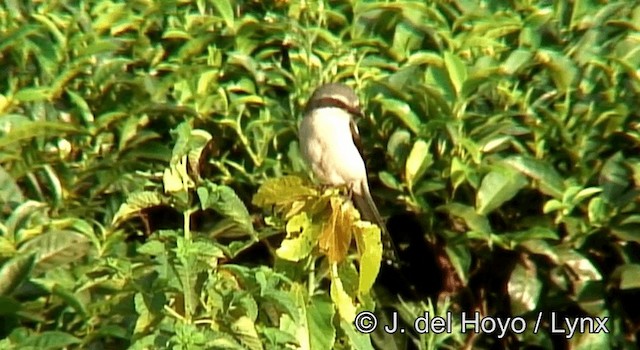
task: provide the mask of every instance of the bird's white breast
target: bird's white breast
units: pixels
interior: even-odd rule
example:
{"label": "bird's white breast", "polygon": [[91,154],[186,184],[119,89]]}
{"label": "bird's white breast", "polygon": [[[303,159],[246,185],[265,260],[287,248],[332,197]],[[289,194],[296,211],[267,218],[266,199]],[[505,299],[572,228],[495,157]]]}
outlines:
{"label": "bird's white breast", "polygon": [[341,185],[366,180],[366,172],[365,165],[353,141],[349,124],[351,115],[339,108],[329,107],[312,110],[304,117],[300,126],[300,132],[299,136],[302,154],[316,176],[322,183],[330,185]]}

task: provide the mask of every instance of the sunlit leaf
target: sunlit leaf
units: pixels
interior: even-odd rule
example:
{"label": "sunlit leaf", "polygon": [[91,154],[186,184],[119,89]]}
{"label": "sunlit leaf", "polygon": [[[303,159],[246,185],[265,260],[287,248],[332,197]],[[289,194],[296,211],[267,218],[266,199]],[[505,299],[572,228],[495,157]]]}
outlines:
{"label": "sunlit leaf", "polygon": [[252,202],[255,205],[262,207],[266,207],[272,205],[278,205],[290,203],[299,198],[304,198],[318,195],[317,191],[300,177],[296,176],[285,176],[283,177],[270,179],[265,181],[260,187],[254,196]]}
{"label": "sunlit leaf", "polygon": [[346,292],[337,270],[337,266],[334,262],[331,266],[331,289],[330,293],[332,301],[336,306],[339,314],[341,318],[350,323],[355,319],[356,313],[356,307],[351,297]]}
{"label": "sunlit leaf", "polygon": [[466,67],[461,59],[455,55],[449,52],[444,52],[444,60],[445,66],[448,72],[449,78],[457,94],[458,94],[462,91],[462,87],[464,83],[467,78],[467,74]]}
{"label": "sunlit leaf", "polygon": [[287,236],[282,242],[280,247],[276,250],[276,254],[281,258],[292,261],[299,261],[299,260],[307,257],[318,243],[318,238],[321,232],[321,227],[317,224],[312,223],[307,214],[303,212],[293,217],[288,221],[286,226]]}
{"label": "sunlit leaf", "polygon": [[432,164],[433,160],[431,155],[429,152],[429,143],[422,140],[417,140],[414,144],[410,152],[405,165],[405,178],[410,187],[415,183],[420,180],[426,169]]}
{"label": "sunlit leaf", "polygon": [[514,315],[521,315],[525,313],[536,309],[542,288],[542,282],[538,279],[536,266],[530,260],[526,260],[525,263],[517,262],[512,272],[507,287],[511,303],[511,310]]}
{"label": "sunlit leaf", "polygon": [[360,221],[355,224],[355,236],[358,248],[360,254],[358,295],[364,295],[370,293],[380,270],[380,265],[382,260],[383,248],[380,229],[378,227],[367,222]]}
{"label": "sunlit leaf", "polygon": [[223,18],[227,26],[233,30],[235,29],[234,21],[234,17],[233,4],[232,0],[213,0],[213,4],[217,10]]}

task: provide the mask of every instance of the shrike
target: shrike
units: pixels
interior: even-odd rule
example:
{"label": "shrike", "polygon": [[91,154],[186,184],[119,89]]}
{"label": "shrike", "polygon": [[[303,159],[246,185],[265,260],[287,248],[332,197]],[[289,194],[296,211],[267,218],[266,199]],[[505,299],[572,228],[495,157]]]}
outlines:
{"label": "shrike", "polygon": [[313,93],[307,104],[299,131],[299,137],[301,152],[303,157],[319,181],[323,184],[333,186],[348,186],[352,194],[352,198],[356,207],[359,211],[362,219],[378,225],[382,232],[382,241],[385,249],[386,263],[391,265],[396,262],[396,253],[387,231],[386,226],[370,194],[365,164],[361,151],[360,137],[354,117],[362,115],[358,98],[354,90],[344,84],[332,83],[320,86]]}

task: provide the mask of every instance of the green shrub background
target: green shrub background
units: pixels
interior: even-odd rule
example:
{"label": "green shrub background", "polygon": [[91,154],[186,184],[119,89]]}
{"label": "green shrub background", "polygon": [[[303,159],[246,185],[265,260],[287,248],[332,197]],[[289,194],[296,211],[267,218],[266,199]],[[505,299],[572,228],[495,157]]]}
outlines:
{"label": "green shrub background", "polygon": [[[640,332],[640,10],[637,1],[396,1],[119,1],[93,0],[21,1],[0,1],[0,339],[1,349],[353,349],[514,348],[531,346],[579,349],[638,347]],[[306,177],[297,144],[297,123],[306,100],[317,85],[332,81],[346,82],[357,90],[367,116],[360,122],[373,195],[384,216],[411,217],[419,226],[413,237],[434,250],[437,274],[428,271],[399,245],[405,283],[414,286],[412,298],[395,291],[380,278],[366,306],[376,310],[382,323],[394,309],[408,330],[416,316],[477,311],[488,317],[522,317],[528,324],[524,334],[477,334],[456,329],[450,334],[360,334],[340,315],[327,283],[327,267],[318,251],[296,264],[274,256],[289,217],[251,203],[263,182],[288,176]],[[552,334],[549,323],[552,310],[562,318],[607,318],[608,333]],[[352,253],[341,276],[356,275],[357,253]],[[344,289],[351,296],[358,281],[344,277]],[[545,317],[540,332],[531,332],[539,314]],[[437,289],[425,293],[419,283]],[[402,233],[391,233],[402,243]]]}

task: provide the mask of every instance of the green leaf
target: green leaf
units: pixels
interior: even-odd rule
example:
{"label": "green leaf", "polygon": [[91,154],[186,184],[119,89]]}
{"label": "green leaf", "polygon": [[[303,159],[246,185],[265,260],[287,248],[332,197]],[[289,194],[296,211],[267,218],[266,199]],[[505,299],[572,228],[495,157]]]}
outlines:
{"label": "green leaf", "polygon": [[53,203],[57,206],[61,204],[62,202],[63,193],[62,184],[58,176],[53,169],[48,163],[47,165],[43,166],[44,174],[45,178],[47,181],[48,188],[52,195],[53,199]]}
{"label": "green leaf", "polygon": [[66,91],[69,96],[71,101],[75,104],[79,111],[85,123],[93,123],[95,119],[93,114],[87,102],[81,95],[69,90]]}
{"label": "green leaf", "polygon": [[112,223],[114,226],[136,215],[141,211],[148,208],[163,205],[165,205],[166,200],[163,196],[155,192],[147,191],[142,191],[140,192],[136,192],[129,195],[126,202],[122,204],[114,216]]}
{"label": "green leaf", "polygon": [[[4,296],[0,296],[0,316],[10,316],[16,314],[22,307],[22,303],[18,301],[11,297]],[[2,341],[0,341],[0,348],[2,345]]]}
{"label": "green leaf", "polygon": [[512,75],[520,70],[524,66],[532,63],[533,54],[531,51],[524,49],[516,49],[510,54],[506,61],[501,64],[501,70],[507,74]]}
{"label": "green leaf", "polygon": [[597,187],[590,187],[579,190],[573,199],[572,204],[576,205],[580,203],[584,200],[592,196],[601,192],[602,192],[602,189]]}
{"label": "green leaf", "polygon": [[505,202],[513,198],[521,188],[527,185],[528,181],[523,176],[516,172],[502,169],[498,169],[492,171],[484,177],[482,181],[476,197],[476,211],[481,215],[485,215],[500,207]]}
{"label": "green leaf", "polygon": [[137,252],[141,254],[149,255],[153,256],[154,255],[162,255],[166,253],[166,249],[165,245],[161,242],[156,240],[152,240],[147,242],[141,246],[137,249]]}
{"label": "green leaf", "polygon": [[399,180],[394,177],[394,175],[389,172],[385,171],[381,171],[383,172],[378,173],[378,177],[380,180],[386,187],[397,190],[401,190],[402,189],[402,185]]}
{"label": "green leaf", "polygon": [[254,350],[259,350],[263,349],[263,346],[258,335],[255,325],[253,320],[246,316],[241,316],[231,323],[231,331],[240,341],[247,349]]}
{"label": "green leaf", "polygon": [[20,246],[19,251],[25,253],[36,253],[34,273],[39,273],[63,266],[69,263],[78,261],[90,252],[91,248],[89,239],[83,235],[73,231],[65,230],[52,230],[35,237]]}
{"label": "green leaf", "polygon": [[387,145],[387,154],[395,161],[399,163],[405,160],[410,150],[411,146],[411,134],[407,130],[403,129],[397,129],[389,138]]}
{"label": "green leaf", "polygon": [[429,151],[430,144],[420,139],[415,142],[407,159],[405,166],[405,178],[410,189],[411,187],[420,180],[425,171],[433,162],[433,158]]}
{"label": "green leaf", "polygon": [[[610,332],[604,332],[575,332],[574,336],[568,339],[567,345],[570,349],[581,350],[593,350],[611,348],[612,341],[611,337]],[[610,331],[612,328],[611,324],[611,320],[605,324]],[[597,315],[601,318],[605,315]]]}
{"label": "green leaf", "polygon": [[0,165],[0,203],[14,203],[16,204],[24,202],[24,197],[21,190],[18,186],[16,182],[10,174]]}
{"label": "green leaf", "polygon": [[636,289],[640,288],[640,264],[625,264],[617,267],[613,274],[614,276],[619,275],[620,280],[619,287],[621,290]]}
{"label": "green leaf", "polygon": [[474,170],[461,160],[457,157],[453,157],[451,161],[450,168],[450,180],[454,190],[455,190],[462,184],[466,181],[470,183],[474,188],[477,186],[477,182],[476,178],[479,178]]}
{"label": "green leaf", "polygon": [[590,282],[597,282],[602,280],[602,275],[591,261],[579,252],[572,249],[562,247],[555,247],[554,249],[558,256],[559,264],[564,266],[572,276],[572,282],[574,285],[575,295],[579,295]]}
{"label": "green leaf", "polygon": [[383,113],[389,113],[400,120],[404,125],[415,134],[418,134],[420,129],[421,123],[420,119],[406,102],[400,100],[387,98],[381,98],[377,100],[381,105]]}
{"label": "green leaf", "polygon": [[435,88],[432,89],[426,89],[425,93],[435,100],[434,102],[444,106],[441,107],[446,114],[444,115],[450,115],[450,111],[449,108],[453,106],[456,100],[456,92],[455,87],[452,83],[451,79],[443,66],[434,66],[427,67],[426,74],[426,83]]}
{"label": "green leaf", "polygon": [[63,287],[56,283],[51,290],[52,295],[56,296],[63,300],[66,304],[70,306],[77,312],[84,317],[88,316],[87,310],[85,304],[81,298],[73,292]]}
{"label": "green leaf", "polygon": [[599,183],[603,190],[602,197],[607,203],[617,205],[621,204],[620,202],[629,185],[629,171],[625,165],[624,159],[621,152],[618,152],[606,160],[599,174]]}
{"label": "green leaf", "polygon": [[232,0],[214,0],[213,5],[223,18],[227,26],[233,31],[235,31],[234,16],[233,5]]}
{"label": "green leaf", "polygon": [[472,207],[468,206],[458,203],[451,203],[446,205],[438,207],[438,210],[447,212],[452,215],[464,220],[466,224],[471,230],[484,233],[488,233],[492,232],[492,230],[488,219],[483,215],[478,214]]}
{"label": "green leaf", "polygon": [[21,240],[20,233],[20,229],[27,225],[30,218],[39,217],[43,218],[46,216],[42,213],[46,207],[45,203],[38,202],[31,200],[27,200],[14,209],[9,218],[5,221],[6,231],[8,236],[15,241],[20,242]]}
{"label": "green leaf", "polygon": [[334,344],[336,333],[332,320],[333,320],[335,313],[335,309],[329,298],[325,295],[315,295],[310,298],[307,309],[306,316],[306,320],[309,328],[309,341],[310,349],[332,349]]}
{"label": "green leaf", "polygon": [[603,198],[599,197],[591,199],[588,206],[588,217],[589,221],[592,225],[597,226],[604,224],[608,217],[609,212],[606,204]]}
{"label": "green leaf", "polygon": [[471,255],[468,248],[462,244],[453,244],[453,243],[446,246],[445,249],[448,257],[456,272],[465,285],[468,283],[469,273],[469,269],[471,265]]}
{"label": "green leaf", "polygon": [[44,121],[38,121],[36,122],[22,123],[10,129],[10,132],[0,137],[0,149],[8,146],[14,143],[17,143],[38,137],[42,137],[46,136],[51,137],[58,136],[62,136],[68,133],[84,133],[75,126],[67,123]]}
{"label": "green leaf", "polygon": [[0,234],[0,258],[10,257],[15,255],[16,248],[12,240],[8,239],[5,235]]}
{"label": "green leaf", "polygon": [[356,331],[353,322],[342,319],[340,321],[340,326],[341,328],[347,336],[353,349],[356,350],[372,350],[376,349],[372,346],[370,334],[367,334]]}
{"label": "green leaf", "polygon": [[14,97],[17,100],[23,102],[47,101],[51,98],[51,88],[47,87],[35,87],[31,88],[26,88],[19,91]]}
{"label": "green leaf", "polygon": [[510,298],[511,308],[513,315],[521,315],[536,309],[542,288],[542,282],[538,279],[536,265],[530,260],[527,259],[523,262],[517,262],[512,272],[507,287]]}
{"label": "green leaf", "polygon": [[212,209],[230,220],[238,226],[240,230],[246,234],[254,234],[253,227],[252,218],[242,200],[238,197],[233,189],[227,186],[216,185],[206,181],[206,187],[199,187],[197,191],[202,209]]}
{"label": "green leaf", "polygon": [[536,159],[522,156],[515,156],[505,159],[504,163],[512,167],[527,176],[537,181],[542,192],[558,199],[561,198],[565,190],[563,179],[556,171],[556,170],[547,163]]}
{"label": "green leaf", "polygon": [[543,49],[538,51],[538,59],[548,68],[550,76],[554,82],[558,90],[564,92],[571,88],[575,82],[578,71],[575,63],[568,57],[558,52]]}
{"label": "green leaf", "polygon": [[466,67],[462,60],[457,56],[449,52],[444,52],[444,63],[448,73],[450,81],[453,86],[455,90],[457,95],[460,96],[461,91],[464,84],[467,78],[467,72]]}
{"label": "green leaf", "polygon": [[35,264],[35,253],[31,253],[29,254],[21,254],[16,256],[5,262],[0,269],[0,296],[10,295],[21,283],[28,279],[29,275]]}
{"label": "green leaf", "polygon": [[29,348],[45,350],[63,349],[74,344],[82,344],[81,340],[70,334],[59,331],[47,331],[42,333],[29,335],[29,338],[19,344],[25,348],[29,347]]}
{"label": "green leaf", "polygon": [[395,54],[398,55],[397,60],[405,60],[406,56],[419,47],[424,37],[425,36],[416,29],[413,25],[405,21],[403,21],[396,25],[392,44],[392,49]]}
{"label": "green leaf", "polygon": [[560,240],[559,234],[555,231],[549,228],[537,226],[526,230],[522,231],[506,233],[501,235],[506,239],[511,240],[518,244],[531,240],[545,240],[543,239]]}

